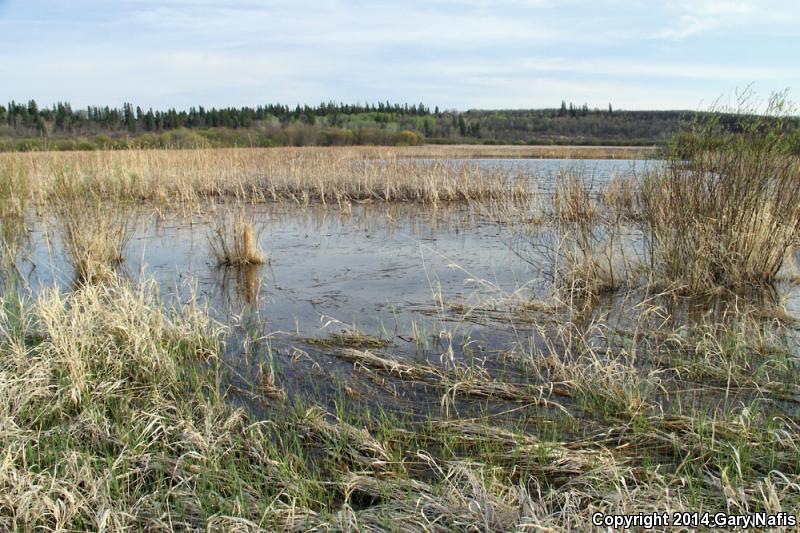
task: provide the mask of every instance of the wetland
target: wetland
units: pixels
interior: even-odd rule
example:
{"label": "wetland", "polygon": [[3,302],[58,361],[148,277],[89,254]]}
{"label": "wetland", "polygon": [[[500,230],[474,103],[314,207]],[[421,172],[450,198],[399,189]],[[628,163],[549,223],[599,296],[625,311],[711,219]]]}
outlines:
{"label": "wetland", "polygon": [[6,457],[0,476],[0,525],[25,530],[143,529],[236,530],[482,531],[591,529],[592,513],[701,511],[738,513],[794,511],[800,501],[800,447],[797,326],[800,310],[795,246],[800,223],[798,162],[773,150],[770,141],[730,138],[709,150],[699,135],[697,151],[658,159],[582,159],[470,158],[462,151],[420,146],[412,156],[401,149],[287,148],[0,154],[0,209],[3,215],[3,292],[0,322],[0,438]]}

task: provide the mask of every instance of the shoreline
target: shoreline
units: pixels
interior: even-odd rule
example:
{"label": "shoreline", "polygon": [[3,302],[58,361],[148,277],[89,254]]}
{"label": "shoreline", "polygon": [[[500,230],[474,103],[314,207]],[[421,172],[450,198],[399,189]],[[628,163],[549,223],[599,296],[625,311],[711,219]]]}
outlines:
{"label": "shoreline", "polygon": [[114,150],[58,150],[0,151],[1,156],[45,154],[116,153],[133,152],[188,152],[195,151],[212,152],[217,151],[221,152],[241,150],[302,153],[339,152],[351,152],[360,158],[378,159],[393,155],[402,159],[537,159],[616,160],[639,159],[643,160],[657,158],[659,148],[655,146],[584,146],[562,145],[450,145],[424,144],[415,146],[392,146],[370,145],[330,146],[233,147],[159,148],[130,148]]}

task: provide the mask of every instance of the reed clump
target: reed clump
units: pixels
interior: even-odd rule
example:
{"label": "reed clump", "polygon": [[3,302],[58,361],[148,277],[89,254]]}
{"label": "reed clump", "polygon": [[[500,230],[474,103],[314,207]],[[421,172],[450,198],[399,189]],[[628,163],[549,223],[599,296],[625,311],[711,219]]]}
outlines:
{"label": "reed clump", "polygon": [[553,194],[547,207],[549,224],[543,227],[522,225],[522,232],[527,234],[526,240],[541,269],[550,279],[560,298],[572,299],[576,298],[591,299],[604,294],[612,293],[634,281],[637,275],[637,259],[630,249],[628,221],[618,209],[608,209],[606,188],[595,191],[590,180],[579,173],[557,175]]}
{"label": "reed clump", "polygon": [[591,188],[580,174],[571,173],[557,176],[552,199],[552,218],[559,223],[576,223],[589,226],[593,224],[598,213],[597,208],[597,203],[592,196]]}
{"label": "reed clump", "polygon": [[254,223],[241,212],[235,212],[213,217],[211,221],[211,227],[207,235],[208,242],[211,252],[219,266],[233,267],[259,265],[264,263],[268,260],[258,247],[258,233]]}
{"label": "reed clump", "polygon": [[5,273],[15,271],[17,258],[27,236],[27,230],[25,218],[30,196],[29,183],[15,166],[6,161],[0,164],[0,265]]}
{"label": "reed clump", "polygon": [[765,115],[751,115],[748,108],[739,108],[741,131],[728,134],[717,120],[698,126],[675,143],[672,156],[663,169],[640,183],[638,190],[645,226],[652,243],[650,263],[656,278],[691,292],[709,291],[719,287],[738,288],[770,284],[776,277],[790,248],[796,241],[800,224],[800,165],[796,158],[784,155],[783,147],[791,130],[782,120],[788,104],[779,97],[772,97]]}
{"label": "reed clump", "polygon": [[739,127],[734,132],[721,124],[722,116],[710,116],[673,140],[667,160],[641,175],[618,176],[594,192],[591,183],[578,174],[558,176],[548,205],[550,228],[541,229],[541,223],[518,223],[536,261],[550,261],[544,271],[553,278],[557,287],[573,295],[579,292],[591,295],[642,284],[678,290],[686,294],[707,294],[726,290],[745,291],[769,286],[778,278],[798,240],[800,224],[800,160],[786,154],[786,145],[794,134],[789,104],[779,95],[772,98],[765,112],[757,114],[743,102],[734,117]]}
{"label": "reed clump", "polygon": [[61,241],[78,283],[101,281],[110,278],[115,267],[124,261],[124,254],[130,240],[132,232],[130,215],[122,205],[111,205],[99,200],[87,198],[74,197],[62,199],[55,207],[55,217],[61,237]]}

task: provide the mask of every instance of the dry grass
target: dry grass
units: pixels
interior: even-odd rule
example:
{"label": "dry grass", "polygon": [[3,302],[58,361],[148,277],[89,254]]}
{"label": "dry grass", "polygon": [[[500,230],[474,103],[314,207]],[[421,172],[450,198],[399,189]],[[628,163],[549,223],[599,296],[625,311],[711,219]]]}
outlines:
{"label": "dry grass", "polygon": [[321,348],[340,347],[359,349],[376,349],[385,348],[392,343],[387,339],[367,334],[357,331],[344,331],[346,332],[336,333],[328,337],[322,338],[309,338],[303,339],[304,343]]}
{"label": "dry grass", "polygon": [[15,272],[17,258],[27,236],[27,231],[25,218],[27,205],[31,193],[27,188],[28,182],[19,175],[19,171],[8,162],[0,164],[0,266],[4,272]]}
{"label": "dry grass", "polygon": [[[268,388],[275,412],[269,421],[254,422],[219,394],[220,330],[194,305],[168,313],[157,300],[151,286],[131,287],[118,282],[84,287],[68,295],[48,290],[35,302],[21,304],[5,298],[0,306],[0,442],[5,454],[0,476],[0,528],[19,531],[194,529],[264,531],[350,530],[363,531],[522,531],[590,529],[592,512],[640,512],[678,510],[792,511],[800,500],[800,429],[790,417],[769,415],[749,406],[709,414],[665,412],[652,393],[666,387],[661,376],[680,375],[664,367],[657,375],[638,365],[637,344],[656,338],[644,329],[627,349],[617,349],[604,324],[565,325],[547,353],[531,351],[523,355],[545,381],[547,389],[499,381],[480,368],[455,367],[447,370],[378,353],[345,349],[339,355],[363,368],[442,387],[446,393],[499,400],[519,399],[532,406],[553,407],[552,403],[535,401],[543,391],[576,399],[584,409],[584,422],[590,433],[584,437],[542,438],[522,427],[509,428],[495,420],[450,418],[412,421],[369,415],[362,418],[305,404],[296,395],[289,403],[273,369],[261,368],[258,389]],[[700,328],[697,332],[672,332],[659,356],[679,350],[683,358],[722,359],[737,366],[745,351],[758,349],[759,357],[774,359],[783,341],[778,331],[755,330],[755,318],[737,325]],[[758,379],[763,384],[784,372],[768,362]]]}
{"label": "dry grass", "polygon": [[[33,304],[24,304],[20,314],[8,312],[14,302],[3,300],[0,328],[3,332],[0,348],[0,417],[3,429],[0,435],[5,461],[0,476],[0,527],[10,531],[112,529],[169,527],[161,514],[170,504],[162,491],[171,485],[173,496],[187,496],[184,520],[203,506],[182,489],[179,479],[190,480],[199,461],[214,460],[209,439],[225,438],[224,433],[239,421],[210,404],[198,404],[200,419],[186,418],[180,411],[169,408],[177,394],[183,394],[190,381],[182,371],[180,358],[204,358],[218,351],[213,331],[199,313],[169,316],[152,299],[152,286],[136,289],[120,286],[93,285],[67,296],[49,290]],[[207,423],[222,429],[214,436],[203,427]],[[169,451],[183,449],[181,459]]]}
{"label": "dry grass", "polygon": [[211,227],[207,235],[210,250],[219,266],[233,267],[259,265],[264,263],[268,260],[258,247],[258,232],[253,221],[249,220],[241,211],[220,213],[215,209],[209,219]]}
{"label": "dry grass", "polygon": [[542,209],[540,200],[495,210],[493,214],[504,216],[525,250],[522,255],[550,278],[561,293],[595,296],[625,287],[647,285],[677,289],[686,294],[708,294],[725,290],[744,291],[767,287],[791,270],[800,227],[800,162],[780,153],[780,138],[754,142],[745,136],[737,136],[715,145],[713,150],[699,150],[686,159],[674,159],[644,176],[618,177],[595,192],[582,176],[569,174],[558,178],[553,194]]}
{"label": "dry grass", "polygon": [[[610,293],[638,281],[640,274],[640,259],[643,254],[631,241],[631,229],[622,207],[609,209],[606,203],[611,196],[605,192],[610,188],[594,190],[590,181],[580,173],[566,172],[557,176],[552,194],[545,198],[534,199],[526,209],[524,201],[519,207],[496,211],[506,215],[508,224],[516,238],[515,248],[522,257],[536,267],[544,278],[549,280],[560,299],[591,298]],[[525,211],[542,213],[540,218],[514,216]],[[611,189],[619,193],[618,178],[611,182]]]}
{"label": "dry grass", "polygon": [[442,406],[446,407],[458,397],[501,399],[514,402],[525,402],[559,410],[563,413],[568,414],[567,410],[560,404],[551,398],[555,396],[570,396],[570,390],[566,384],[558,382],[550,382],[544,385],[531,385],[504,382],[493,378],[482,368],[461,365],[448,370],[425,363],[412,364],[401,360],[389,354],[345,348],[335,353],[337,357],[353,362],[356,367],[366,371],[373,370],[383,371],[400,379],[408,381],[418,381],[443,388]]}
{"label": "dry grass", "polygon": [[146,150],[110,152],[0,154],[0,163],[23,178],[33,199],[42,205],[52,199],[59,181],[80,194],[90,193],[101,199],[166,203],[192,203],[205,198],[244,198],[255,201],[291,201],[303,204],[313,201],[343,205],[355,201],[402,201],[432,203],[474,200],[481,201],[526,194],[526,184],[517,181],[500,169],[481,169],[475,163],[428,160],[403,160],[394,149],[370,149],[288,148],[284,149]]}
{"label": "dry grass", "polygon": [[54,206],[58,228],[68,261],[72,264],[77,283],[98,281],[111,277],[114,267],[124,261],[124,253],[131,236],[131,217],[123,207],[85,198],[66,198]]}
{"label": "dry grass", "polygon": [[796,241],[800,224],[800,205],[796,200],[800,195],[800,164],[795,157],[784,156],[783,151],[791,130],[780,123],[781,115],[786,112],[785,103],[779,96],[772,99],[764,117],[747,115],[751,110],[746,107],[740,108],[740,132],[730,135],[714,121],[691,132],[662,172],[657,172],[637,184],[645,227],[652,242],[652,264],[657,278],[674,285],[681,286],[691,293],[713,290],[720,287],[741,288],[768,284],[775,280],[789,249]]}
{"label": "dry grass", "polygon": [[576,290],[592,297],[627,286],[650,285],[682,290],[685,294],[708,294],[724,290],[745,291],[768,286],[790,269],[784,268],[800,234],[800,162],[797,157],[784,154],[793,134],[791,121],[781,122],[789,111],[780,96],[772,99],[765,115],[755,115],[746,106],[738,110],[738,131],[733,133],[712,118],[678,139],[667,160],[640,175],[618,176],[596,189],[591,176],[570,172],[557,176],[554,189],[544,202],[541,196],[502,202],[486,211],[513,227],[529,250],[526,259],[537,265],[562,293],[576,294]]}
{"label": "dry grass", "polygon": [[[501,173],[491,174],[469,165],[400,161],[401,150],[244,150],[8,155],[0,170],[0,208],[16,214],[29,202],[52,205],[74,266],[87,280],[106,275],[107,284],[83,284],[68,294],[45,290],[35,301],[23,302],[6,293],[0,300],[0,529],[26,531],[140,530],[315,531],[532,531],[591,530],[591,513],[795,511],[800,502],[800,428],[792,414],[800,400],[796,332],[778,317],[734,305],[698,317],[660,302],[678,300],[682,291],[767,282],[786,247],[798,210],[779,194],[794,191],[795,164],[758,149],[703,152],[655,177],[612,184],[598,195],[577,177],[563,177],[549,206]],[[128,230],[118,213],[130,200],[194,203],[205,197],[347,204],[354,201],[481,201],[509,221],[553,235],[559,305],[537,306],[506,353],[484,352],[515,366],[510,375],[489,364],[459,360],[450,349],[439,365],[385,353],[386,340],[353,331],[315,341],[330,355],[351,363],[362,390],[391,379],[400,402],[404,388],[433,390],[443,409],[424,417],[403,418],[370,404],[363,411],[327,390],[317,406],[308,391],[284,387],[279,356],[254,364],[252,392],[266,407],[260,422],[231,404],[225,394],[227,379],[238,370],[225,366],[223,331],[192,303],[172,312],[162,307],[152,286],[129,287],[109,271],[123,255]],[[632,283],[647,265],[631,268],[621,241],[625,227],[638,223],[652,232],[652,256],[645,282],[667,280],[674,288],[656,297],[646,290],[635,304],[625,300],[614,321],[590,299]],[[240,210],[218,218],[209,238],[222,264],[248,264],[258,257],[256,231]],[[476,306],[458,313],[509,320]],[[682,235],[654,220],[657,214],[684,226]],[[245,292],[255,292],[255,270],[245,269]],[[482,415],[458,416],[465,400]],[[702,249],[715,236],[726,248]],[[520,301],[518,293],[493,305]]]}
{"label": "dry grass", "polygon": [[800,182],[797,178],[798,170],[794,162],[761,159],[764,154],[754,154],[741,151],[700,156],[689,167],[675,166],[668,170],[667,174],[648,184],[644,192],[647,227],[654,243],[653,260],[658,277],[669,283],[685,286],[688,292],[706,291],[717,287],[742,287],[769,283],[774,280],[800,228],[800,208],[795,200],[800,192]]}

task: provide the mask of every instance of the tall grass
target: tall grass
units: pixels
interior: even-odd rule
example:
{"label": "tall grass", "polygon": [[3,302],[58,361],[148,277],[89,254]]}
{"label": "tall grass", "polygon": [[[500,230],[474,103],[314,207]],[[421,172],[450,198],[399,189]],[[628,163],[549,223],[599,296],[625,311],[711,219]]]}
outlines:
{"label": "tall grass", "polygon": [[748,108],[740,109],[741,132],[725,133],[716,120],[697,127],[673,147],[673,153],[662,172],[655,173],[639,184],[640,202],[643,208],[646,228],[652,240],[652,264],[658,279],[684,288],[689,292],[706,291],[719,287],[733,288],[771,283],[775,278],[790,248],[796,241],[800,227],[800,162],[782,153],[786,138],[791,133],[780,120],[788,108],[780,96],[771,98],[765,116],[751,115]]}
{"label": "tall grass", "polygon": [[68,198],[55,205],[56,220],[67,259],[71,265],[78,283],[99,281],[110,277],[115,267],[124,261],[124,254],[131,237],[131,217],[123,206],[86,198]]}
{"label": "tall grass", "polygon": [[[585,176],[569,174],[558,176],[544,219],[550,222],[544,230],[539,219],[532,222],[508,220],[528,233],[527,241],[535,243],[532,255],[550,260],[550,276],[574,295],[576,289],[592,295],[627,285],[652,284],[694,294],[730,290],[739,291],[768,286],[775,281],[798,241],[800,227],[800,159],[786,154],[786,145],[793,136],[792,121],[784,120],[792,108],[777,94],[762,114],[756,114],[743,102],[736,117],[739,130],[732,132],[713,115],[673,140],[668,159],[640,175],[616,177],[594,192]],[[552,234],[548,241],[540,238]]]}
{"label": "tall grass", "polygon": [[211,226],[207,234],[207,238],[211,252],[219,266],[246,266],[263,264],[267,259],[258,246],[258,232],[255,223],[247,218],[242,211],[232,212],[220,212],[216,210],[210,221]]}
{"label": "tall grass", "polygon": [[20,174],[20,170],[7,161],[0,164],[0,268],[4,274],[11,273],[16,274],[16,260],[27,236],[26,221],[26,210],[30,199],[29,182]]}
{"label": "tall grass", "polygon": [[299,149],[208,149],[186,150],[137,150],[113,152],[0,154],[0,162],[10,167],[27,181],[32,196],[40,203],[45,203],[56,194],[59,177],[66,176],[73,188],[106,200],[145,201],[159,203],[189,203],[209,198],[245,199],[256,201],[318,202],[339,204],[357,201],[406,201],[427,203],[479,201],[526,194],[527,184],[499,168],[487,169],[471,163],[434,160],[409,160],[398,158],[398,151],[374,149],[368,150],[315,148]]}

